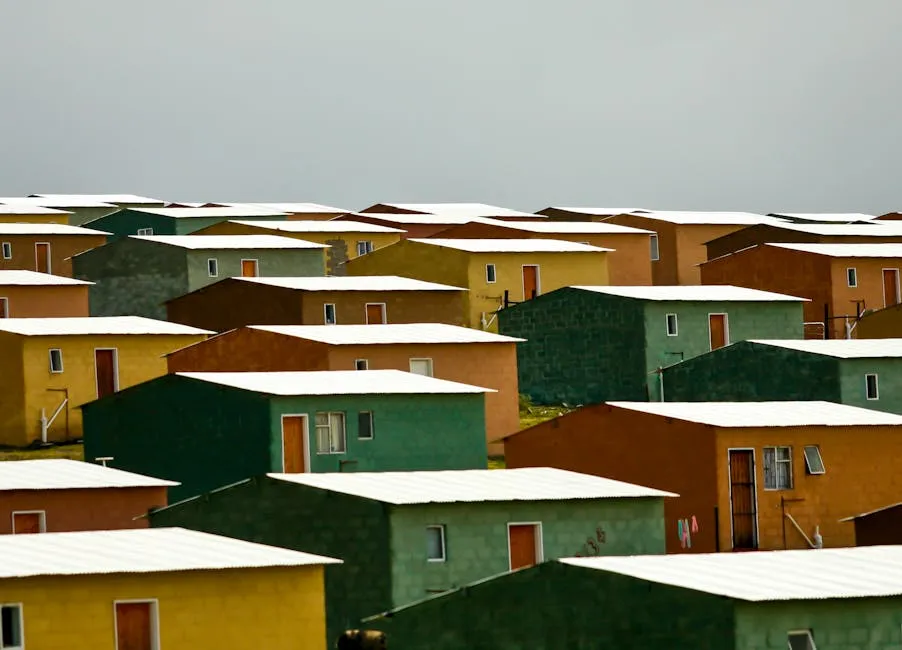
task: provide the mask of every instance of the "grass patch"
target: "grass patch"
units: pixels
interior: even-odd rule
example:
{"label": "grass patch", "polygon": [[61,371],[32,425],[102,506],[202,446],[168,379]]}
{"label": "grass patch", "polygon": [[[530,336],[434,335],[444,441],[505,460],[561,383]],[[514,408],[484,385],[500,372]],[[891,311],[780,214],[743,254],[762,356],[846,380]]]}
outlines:
{"label": "grass patch", "polygon": [[569,406],[562,405],[542,406],[535,406],[528,397],[521,394],[519,400],[520,429],[522,430],[568,413],[576,409]]}
{"label": "grass patch", "polygon": [[17,448],[0,448],[0,462],[5,461],[30,460],[39,459],[58,458],[84,461],[84,452],[82,443],[67,444],[36,448],[25,449]]}

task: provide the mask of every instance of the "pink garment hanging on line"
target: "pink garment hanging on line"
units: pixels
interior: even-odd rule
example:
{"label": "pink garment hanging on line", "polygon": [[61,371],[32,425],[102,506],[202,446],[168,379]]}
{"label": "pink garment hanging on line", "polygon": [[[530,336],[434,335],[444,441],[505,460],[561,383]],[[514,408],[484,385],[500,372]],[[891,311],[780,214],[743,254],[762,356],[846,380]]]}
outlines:
{"label": "pink garment hanging on line", "polygon": [[694,533],[698,533],[699,529],[696,517],[694,514],[691,518],[691,533],[696,534]]}

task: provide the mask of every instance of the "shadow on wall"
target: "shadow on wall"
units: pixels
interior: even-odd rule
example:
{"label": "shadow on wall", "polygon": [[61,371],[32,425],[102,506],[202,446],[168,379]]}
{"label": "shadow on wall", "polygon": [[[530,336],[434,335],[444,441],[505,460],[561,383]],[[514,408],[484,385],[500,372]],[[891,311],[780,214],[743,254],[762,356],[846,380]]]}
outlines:
{"label": "shadow on wall", "polygon": [[327,261],[326,266],[328,275],[337,276],[342,276],[346,275],[346,270],[345,263],[349,260],[347,243],[343,240],[339,239],[327,240],[325,243],[331,247],[326,251]]}

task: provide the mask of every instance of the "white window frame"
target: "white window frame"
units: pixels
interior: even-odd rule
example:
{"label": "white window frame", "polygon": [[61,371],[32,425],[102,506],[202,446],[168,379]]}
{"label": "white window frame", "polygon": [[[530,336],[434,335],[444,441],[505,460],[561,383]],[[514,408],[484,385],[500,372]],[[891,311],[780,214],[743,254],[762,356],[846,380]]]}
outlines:
{"label": "white window frame", "polygon": [[137,229],[137,236],[153,236],[154,232],[152,227],[141,228]]}
{"label": "white window frame", "polygon": [[[358,411],[358,440],[373,440],[375,437],[375,424],[373,411]],[[370,426],[370,436],[362,436],[360,432],[359,422],[361,414],[368,414],[369,418]]]}
{"label": "white window frame", "polygon": [[427,535],[430,530],[439,530],[439,536],[441,543],[441,558],[430,558],[428,554],[428,537],[427,539],[426,556],[427,562],[434,563],[443,563],[447,561],[446,532],[446,528],[444,524],[426,525]]}
{"label": "white window frame", "polygon": [[355,359],[355,370],[360,371],[364,371],[369,369],[368,364],[368,359]]}
{"label": "white window frame", "polygon": [[[0,609],[11,608],[9,609],[15,608],[18,613],[18,629],[19,631],[21,644],[8,646],[2,645],[2,637],[0,637],[0,647],[3,650],[24,650],[25,646],[24,610],[24,605],[20,602],[12,602],[8,603],[4,602],[0,602]],[[0,629],[0,634],[2,634],[2,629]],[[2,618],[2,614],[0,614],[0,618]]]}
{"label": "white window frame", "polygon": [[858,288],[857,275],[857,267],[848,267],[846,270],[847,287],[852,288]]}
{"label": "white window frame", "polygon": [[[779,491],[794,490],[795,478],[793,468],[792,447],[788,445],[772,445],[763,447],[762,466],[764,491]],[[774,475],[775,483],[780,474],[777,470],[780,463],[788,465],[789,469],[789,486],[782,486],[768,487],[767,482],[767,454],[768,450],[774,450]],[[778,454],[779,449],[784,449],[788,450],[788,459],[779,459]]]}
{"label": "white window frame", "polygon": [[[317,455],[339,455],[347,453],[347,420],[345,412],[339,411],[318,411],[314,413],[314,427],[316,438],[316,447]],[[342,422],[342,439],[341,437],[342,447],[339,451],[333,444],[335,441],[334,434],[332,430],[332,416],[341,416]],[[320,446],[320,429],[327,428],[329,431],[329,450],[322,450]],[[327,416],[328,425],[320,425],[317,421],[319,415]]]}
{"label": "white window frame", "polygon": [[429,375],[419,375],[421,376],[434,377],[434,363],[432,358],[418,358],[414,357],[409,359],[409,371],[413,374],[420,374],[418,373],[414,373],[413,368],[414,362],[424,362],[428,363],[429,371]]}
{"label": "white window frame", "polygon": [[[669,313],[665,315],[665,322],[666,332],[667,336],[672,337],[678,336],[678,317],[676,313]],[[672,318],[674,327],[672,334],[670,329],[671,319]]]}
{"label": "white window frame", "polygon": [[[867,401],[879,401],[879,377],[877,373],[869,373],[865,375],[865,393]],[[870,389],[870,378],[873,378],[874,390],[874,396],[871,398]]]}
{"label": "white window frame", "polygon": [[653,261],[659,261],[660,259],[659,239],[657,234],[650,234],[649,240],[650,250],[649,248],[650,260]]}
{"label": "white window frame", "polygon": [[791,649],[792,647],[789,640],[791,637],[804,635],[807,637],[809,648],[809,650],[817,650],[816,646],[811,629],[803,629],[801,630],[791,630],[787,631],[787,647]]}
{"label": "white window frame", "polygon": [[507,542],[508,570],[512,571],[512,559],[510,551],[510,529],[514,526],[525,526],[529,525],[534,527],[535,545],[536,565],[541,564],[544,560],[544,541],[543,526],[541,521],[516,521],[507,523]]}
{"label": "white window frame", "polygon": [[2,255],[3,259],[12,259],[12,246],[11,242],[2,242]]}
{"label": "white window frame", "polygon": [[146,603],[151,605],[150,611],[151,617],[150,625],[151,633],[151,650],[160,650],[160,633],[159,610],[159,600],[154,598],[148,598],[146,599],[121,599],[113,601],[114,639],[114,648],[118,650],[119,646],[118,639],[118,619],[116,609],[117,604],[133,604]]}
{"label": "white window frame", "polygon": [[7,297],[0,297],[0,318],[10,318],[9,309],[9,301]]}
{"label": "white window frame", "polygon": [[[361,240],[356,242],[356,246],[357,256],[362,256],[367,254],[373,252],[374,248],[373,241],[371,240]],[[361,248],[364,250],[361,253]]]}
{"label": "white window frame", "polygon": [[493,263],[487,263],[485,266],[485,276],[487,284],[493,284],[497,282],[497,276],[496,265]]}
{"label": "white window frame", "polygon": [[[823,460],[823,458],[818,445],[805,445],[803,448],[803,455],[805,462],[806,470],[809,475],[822,475],[826,473],[826,466]],[[809,450],[813,450],[816,455],[822,469],[818,471],[813,471],[809,459]]]}
{"label": "white window frame", "polygon": [[15,515],[31,515],[35,514],[39,515],[39,525],[40,533],[46,533],[46,511],[42,510],[17,510],[11,512],[11,531],[15,532]]}
{"label": "white window frame", "polygon": [[[324,324],[329,325],[337,324],[337,312],[335,303],[324,303],[323,308]],[[332,321],[330,324],[328,316],[330,308],[331,307],[332,314]]]}
{"label": "white window frame", "polygon": [[[48,350],[49,360],[49,368],[51,374],[60,374],[64,372],[64,367],[62,351],[60,348],[51,348]],[[54,353],[56,353],[59,361],[59,368],[54,370]]]}
{"label": "white window frame", "polygon": [[[365,313],[364,313],[366,324],[387,324],[387,303],[383,302],[377,302],[379,303],[372,302],[374,303],[365,303]],[[382,309],[381,308],[382,319],[380,323],[369,323],[368,316],[369,313],[368,306],[380,305]]]}
{"label": "white window frame", "polygon": [[218,268],[218,258],[207,258],[207,269],[208,277],[219,277]]}

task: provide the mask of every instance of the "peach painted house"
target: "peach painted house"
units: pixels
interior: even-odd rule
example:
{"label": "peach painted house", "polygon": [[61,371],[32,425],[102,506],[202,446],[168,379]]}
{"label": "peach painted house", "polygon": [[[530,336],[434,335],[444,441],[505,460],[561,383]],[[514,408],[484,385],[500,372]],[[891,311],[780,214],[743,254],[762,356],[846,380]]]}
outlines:
{"label": "peach painted house", "polygon": [[89,315],[89,287],[94,283],[49,274],[18,270],[0,270],[0,318],[85,317]]}

